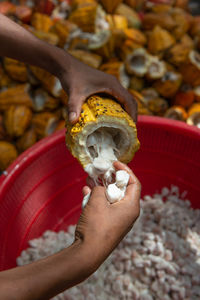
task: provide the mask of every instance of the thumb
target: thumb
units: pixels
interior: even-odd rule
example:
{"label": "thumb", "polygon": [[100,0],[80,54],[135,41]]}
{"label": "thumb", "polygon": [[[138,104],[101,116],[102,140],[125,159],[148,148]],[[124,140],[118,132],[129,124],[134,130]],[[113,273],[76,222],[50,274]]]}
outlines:
{"label": "thumb", "polygon": [[105,191],[105,187],[101,186],[95,186],[91,191],[90,197],[88,203],[88,204],[93,205],[95,205],[95,207],[102,207],[102,205],[108,205],[108,201],[107,200]]}
{"label": "thumb", "polygon": [[84,208],[87,204],[90,198],[91,193],[91,189],[87,186],[84,186],[82,190],[83,196],[84,196],[82,202],[82,209],[84,209]]}
{"label": "thumb", "polygon": [[90,193],[91,191],[91,190],[88,186],[84,186],[82,190],[83,195],[84,197]]}
{"label": "thumb", "polygon": [[75,93],[72,92],[69,97],[68,104],[68,116],[69,122],[73,124],[77,122],[79,118],[83,102],[84,102],[84,98],[83,98],[79,96]]}

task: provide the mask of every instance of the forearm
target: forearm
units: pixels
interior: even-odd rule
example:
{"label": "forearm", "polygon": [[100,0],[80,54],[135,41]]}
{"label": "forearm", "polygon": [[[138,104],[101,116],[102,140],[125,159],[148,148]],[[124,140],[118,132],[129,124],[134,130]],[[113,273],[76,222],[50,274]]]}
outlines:
{"label": "forearm", "polygon": [[31,264],[2,272],[0,275],[0,292],[2,300],[43,300],[48,299],[86,279],[89,276],[98,268],[100,262],[99,257],[97,257],[90,247],[84,246],[82,242],[77,241],[70,247],[54,255],[47,258]]}
{"label": "forearm", "polygon": [[17,60],[22,61],[29,64],[35,65],[44,69],[57,76],[60,75],[57,73],[62,71],[62,63],[63,59],[70,69],[71,56],[65,52],[65,51],[40,40],[33,35],[25,29],[16,23],[12,21],[8,18],[1,14],[0,15],[0,56],[5,56],[13,58]]}

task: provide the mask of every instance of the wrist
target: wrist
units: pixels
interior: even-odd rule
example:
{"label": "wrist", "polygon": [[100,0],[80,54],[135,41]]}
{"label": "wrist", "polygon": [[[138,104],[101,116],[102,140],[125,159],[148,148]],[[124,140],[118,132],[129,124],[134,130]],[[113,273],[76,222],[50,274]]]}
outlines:
{"label": "wrist", "polygon": [[102,264],[106,257],[102,255],[103,251],[100,250],[101,247],[94,242],[77,239],[72,245],[73,249],[77,249],[74,251],[78,251],[81,262],[80,267],[80,274],[82,269],[83,273],[83,276],[85,276],[85,278],[89,277],[92,273],[96,271],[101,264]]}
{"label": "wrist", "polygon": [[42,41],[35,38],[35,52],[36,54],[34,58],[34,62],[32,64],[44,69],[53,75],[60,79],[63,76],[64,72],[66,76],[66,70],[68,74],[69,69],[70,71],[71,61],[69,55],[64,50],[60,48],[46,43]]}
{"label": "wrist", "polygon": [[51,69],[48,71],[60,79],[64,77],[67,78],[69,77],[71,72],[72,72],[73,66],[73,57],[70,55],[65,51],[64,50],[57,47],[53,46],[52,50],[50,53],[50,58],[52,62],[52,64],[48,64],[49,68]]}
{"label": "wrist", "polygon": [[98,233],[93,235],[93,237],[89,236],[85,236],[82,238],[78,238],[75,243],[77,242],[77,244],[80,243],[81,251],[84,260],[88,267],[88,271],[90,271],[90,274],[94,272],[107,258],[117,245],[119,243],[115,241],[114,242],[112,236],[102,233],[102,235]]}

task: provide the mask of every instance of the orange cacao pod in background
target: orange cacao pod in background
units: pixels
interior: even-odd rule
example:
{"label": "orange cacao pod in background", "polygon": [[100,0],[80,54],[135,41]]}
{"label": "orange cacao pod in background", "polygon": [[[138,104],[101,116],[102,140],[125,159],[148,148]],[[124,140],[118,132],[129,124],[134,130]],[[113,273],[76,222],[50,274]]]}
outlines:
{"label": "orange cacao pod in background", "polygon": [[58,124],[58,122],[59,120],[57,115],[49,112],[42,112],[44,113],[39,113],[34,115],[32,120],[32,124],[39,139],[43,138],[53,133],[55,130]]}
{"label": "orange cacao pod in background", "polygon": [[17,140],[16,145],[19,152],[22,152],[26,150],[30,147],[35,144],[37,140],[37,136],[35,131],[34,128],[31,128],[29,129]]}
{"label": "orange cacao pod in background", "polygon": [[0,92],[0,111],[3,111],[7,109],[12,105],[24,105],[31,108],[32,106],[32,100],[30,95],[29,92],[30,85],[28,84],[20,84],[22,85],[17,85],[13,87],[11,87],[4,91]]}
{"label": "orange cacao pod in background", "polygon": [[16,148],[13,144],[10,143],[5,141],[0,141],[0,170],[2,171],[4,170],[17,158],[18,154]]}

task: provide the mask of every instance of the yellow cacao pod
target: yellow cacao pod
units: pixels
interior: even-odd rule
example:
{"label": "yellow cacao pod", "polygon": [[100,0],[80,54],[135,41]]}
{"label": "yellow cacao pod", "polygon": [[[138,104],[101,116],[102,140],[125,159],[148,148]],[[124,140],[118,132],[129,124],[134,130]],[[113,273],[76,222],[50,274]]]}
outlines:
{"label": "yellow cacao pod", "polygon": [[66,124],[67,128],[66,139],[66,143],[74,157],[77,158],[84,168],[88,165],[91,164],[94,158],[93,153],[89,151],[90,146],[88,143],[88,139],[91,135],[100,130],[104,130],[104,133],[108,133],[112,138],[115,145],[117,159],[122,162],[127,163],[131,161],[135,153],[139,148],[139,142],[137,138],[137,132],[135,123],[129,115],[122,109],[121,105],[117,103],[109,97],[102,97],[96,95],[89,98],[86,103],[83,104],[80,118],[76,124],[72,125],[67,121]]}

